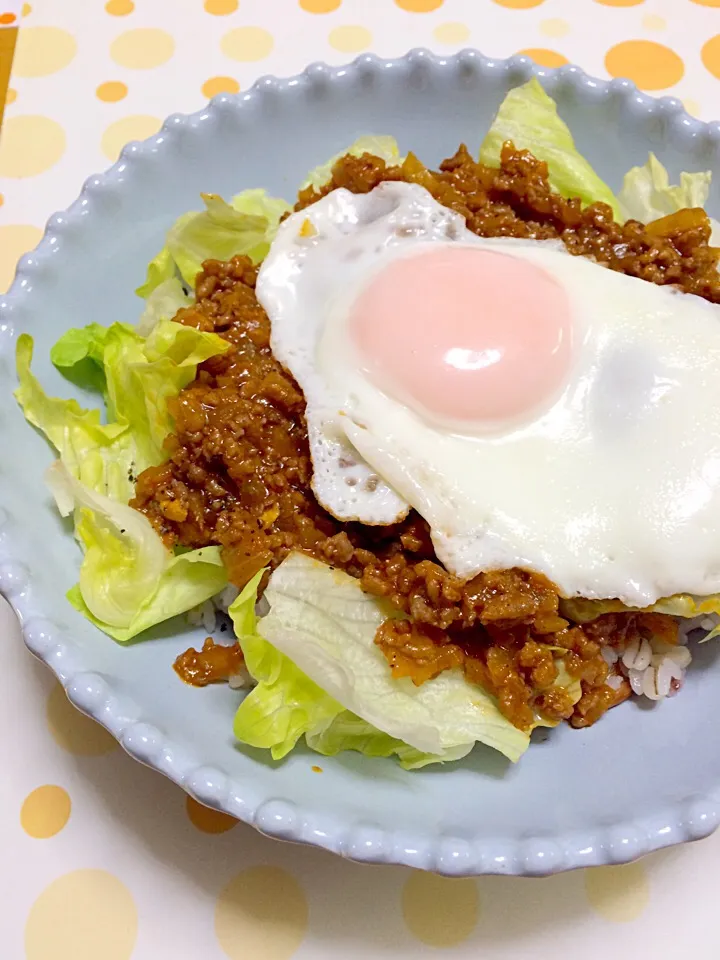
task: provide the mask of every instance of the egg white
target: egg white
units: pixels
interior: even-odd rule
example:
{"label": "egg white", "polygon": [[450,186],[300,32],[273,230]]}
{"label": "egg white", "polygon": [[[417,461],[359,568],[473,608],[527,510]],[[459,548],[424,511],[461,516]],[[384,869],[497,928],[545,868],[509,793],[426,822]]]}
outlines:
{"label": "egg white", "polygon": [[[607,270],[585,258],[571,257],[558,243],[478,238],[467,230],[463,218],[438,204],[422,187],[390,182],[363,196],[339,189],[283,223],[258,278],[257,293],[272,322],[272,348],[305,392],[316,496],[335,517],[388,524],[414,507],[429,522],[437,555],[450,571],[467,578],[483,570],[517,566],[547,574],[566,596],[613,597],[641,607],[679,591],[702,595],[720,592],[720,309],[702,299]],[[466,431],[438,427],[364,378],[346,329],[348,306],[365,283],[393,257],[410,255],[426,243],[470,243],[523,258],[547,270],[565,287],[579,334],[571,376],[549,407],[503,429]]]}

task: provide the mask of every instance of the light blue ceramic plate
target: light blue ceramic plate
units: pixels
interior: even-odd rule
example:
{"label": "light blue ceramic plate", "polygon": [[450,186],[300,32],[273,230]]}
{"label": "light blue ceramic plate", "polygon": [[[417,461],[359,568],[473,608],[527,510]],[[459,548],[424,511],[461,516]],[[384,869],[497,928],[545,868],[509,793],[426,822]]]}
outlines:
{"label": "light blue ceramic plate", "polygon": [[[20,262],[15,284],[0,304],[1,470],[0,588],[20,614],[27,646],[57,674],[74,703],[109,729],[132,755],[170,777],[201,801],[251,823],[272,836],[316,844],[357,860],[407,864],[448,874],[541,874],[596,864],[627,861],[653,849],[706,835],[718,825],[720,806],[720,755],[715,738],[720,685],[719,644],[708,644],[697,651],[682,695],[655,707],[625,704],[588,731],[560,727],[533,745],[517,767],[480,747],[464,762],[408,774],[391,762],[347,754],[331,760],[298,749],[282,764],[234,744],[231,727],[238,694],[226,687],[195,690],[180,683],[170,667],[176,654],[203,637],[180,621],[167,625],[151,640],[126,648],[113,643],[72,610],[63,594],[75,582],[80,556],[72,537],[54,509],[41,478],[52,451],[25,423],[10,394],[14,386],[13,342],[16,331],[28,330],[36,339],[36,371],[50,391],[67,395],[70,388],[49,365],[49,346],[69,326],[136,319],[141,305],[133,292],[174,217],[196,206],[201,191],[230,195],[252,185],[291,198],[307,171],[364,133],[389,133],[431,165],[453,152],[461,140],[476,148],[504,94],[536,70],[525,57],[493,62],[470,50],[445,60],[416,50],[403,59],[388,61],[365,55],[343,69],[315,65],[293,80],[261,79],[247,95],[219,97],[196,115],[169,117],[158,136],[127,146],[111,170],[89,179],[70,210],[52,217],[39,248]],[[711,169],[715,175],[711,213],[720,214],[720,126],[691,119],[676,100],[648,98],[627,81],[596,81],[571,67],[538,72],[586,155],[611,186],[618,187],[623,173],[654,150],[671,171]],[[310,771],[319,761],[323,775]]]}

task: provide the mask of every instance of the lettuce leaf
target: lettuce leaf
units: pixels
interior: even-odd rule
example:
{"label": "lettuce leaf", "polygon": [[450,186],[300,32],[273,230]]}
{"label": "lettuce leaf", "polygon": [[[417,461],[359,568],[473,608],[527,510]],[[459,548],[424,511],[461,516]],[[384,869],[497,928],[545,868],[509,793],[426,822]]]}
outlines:
{"label": "lettuce leaf", "polygon": [[46,480],[61,514],[65,516],[76,513],[76,535],[85,550],[78,585],[69,591],[68,600],[97,626],[118,641],[125,642],[150,627],[203,602],[223,589],[227,582],[227,574],[220,558],[219,548],[206,548],[174,556],[166,549],[147,518],[131,507],[89,489],[73,477],[58,459],[47,471]]}
{"label": "lettuce leaf", "polygon": [[264,258],[274,237],[281,216],[292,208],[282,199],[269,197],[263,189],[251,189],[238,194],[228,203],[216,194],[201,194],[206,209],[201,212],[191,211],[179,217],[166,235],[166,247],[149,263],[145,283],[135,291],[140,296],[146,298],[162,284],[173,278],[181,278],[188,287],[193,289],[204,260],[209,259],[227,260],[236,255],[246,254],[256,263]]}
{"label": "lettuce leaf", "polygon": [[199,363],[228,349],[228,342],[213,334],[161,319],[145,340],[126,324],[117,323],[106,329],[93,324],[83,329],[68,331],[54,347],[53,358],[62,369],[72,369],[87,360],[97,367],[106,399],[108,423],[102,425],[99,410],[83,410],[76,401],[48,397],[30,370],[33,350],[33,339],[25,333],[18,338],[16,361],[19,385],[15,395],[28,420],[45,433],[71,474],[92,490],[126,503],[133,495],[133,475],[163,460],[162,443],[172,427],[166,401],[193,380]]}
{"label": "lettuce leaf", "polygon": [[193,297],[186,293],[183,285],[177,277],[173,276],[158,284],[147,297],[144,310],[136,326],[136,331],[140,336],[147,337],[161,319],[173,320],[179,310],[192,305]]}
{"label": "lettuce leaf", "polygon": [[305,675],[293,662],[259,634],[255,608],[258,586],[265,571],[260,571],[246,586],[229,610],[239,642],[242,647],[248,672],[258,684],[245,698],[238,709],[234,723],[234,732],[237,739],[253,747],[270,749],[274,760],[283,759],[304,735],[310,748],[324,755],[333,755],[344,750],[354,750],[373,757],[397,756],[404,767],[414,769],[431,763],[457,759],[471,751],[473,744],[443,751],[440,755],[424,753],[376,729],[346,709]]}
{"label": "lettuce leaf", "polygon": [[93,490],[126,501],[132,494],[132,485],[128,479],[135,454],[135,446],[127,422],[101,424],[100,410],[83,410],[75,399],[67,400],[47,396],[30,369],[33,352],[33,340],[28,334],[20,334],[16,350],[16,362],[19,384],[15,396],[29,422],[42,431],[57,450],[63,463],[71,475]]}
{"label": "lettuce leaf", "polygon": [[205,547],[176,556],[170,557],[159,578],[153,593],[143,596],[138,592],[128,625],[124,627],[112,625],[94,616],[86,602],[80,584],[68,590],[67,598],[72,605],[96,626],[118,642],[127,642],[148,629],[177,615],[187,612],[220,592],[228,583],[226,571],[221,558],[219,547]]}
{"label": "lettuce leaf", "polygon": [[366,153],[371,154],[384,160],[389,165],[396,165],[403,162],[395,138],[390,136],[375,136],[370,135],[360,137],[350,146],[334,155],[327,161],[312,170],[306,179],[301,185],[301,190],[311,186],[318,191],[331,179],[332,169],[337,161],[348,154],[359,157]]}
{"label": "lettuce leaf", "polygon": [[680,185],[670,185],[668,172],[654,154],[650,152],[647,164],[632,168],[625,176],[618,198],[624,219],[632,219],[647,223],[671,214],[681,209],[697,207],[704,208],[708,198],[712,175],[710,171],[695,173],[680,173]]}
{"label": "lettuce leaf", "polygon": [[76,536],[84,551],[78,586],[67,595],[75,607],[116,640],[125,641],[153,625],[200,604],[224,588],[228,579],[216,547],[172,556],[146,518],[127,504],[134,493],[134,474],[163,460],[162,443],[172,425],[166,402],[195,377],[198,363],[229,348],[229,344],[220,337],[160,318],[146,340],[125,323],[104,328],[96,324],[66,333],[54,347],[53,360],[64,371],[75,371],[80,364],[93,363],[102,379],[109,423],[101,423],[99,410],[83,410],[76,401],[48,397],[31,371],[33,339],[24,333],[18,339],[16,358],[19,386],[15,395],[29,421],[43,431],[60,455],[46,477],[62,515],[75,514]]}
{"label": "lettuce leaf", "polygon": [[512,141],[516,148],[530,150],[534,156],[548,164],[550,186],[554,191],[568,198],[579,197],[585,205],[601,201],[611,206],[617,220],[620,215],[620,208],[612,191],[598,176],[576,148],[570,130],[558,114],[556,104],[545,92],[537,78],[533,78],[529,82],[510,91],[504,99],[480,149],[480,162],[492,166],[499,166],[502,145],[507,141]]}
{"label": "lettuce leaf", "polygon": [[385,758],[396,756],[403,768],[410,770],[419,769],[430,764],[461,759],[472,751],[474,744],[462,744],[456,747],[449,747],[440,755],[421,752],[400,740],[382,732],[349,711],[342,711],[323,729],[307,732],[305,741],[312,750],[327,756],[334,756],[345,750],[353,750],[370,757]]}
{"label": "lettuce leaf", "polygon": [[264,574],[263,569],[248,583],[229,609],[236,635],[243,651],[247,670],[258,684],[245,698],[238,709],[234,722],[234,732],[237,739],[253,747],[270,749],[274,759],[281,759],[289,753],[304,734],[324,725],[344,709],[297,668],[290,660],[264,639],[257,631],[257,620],[255,609],[258,586]]}
{"label": "lettuce leaf", "polygon": [[[257,651],[263,652],[261,682],[271,685],[273,697],[264,708],[265,688],[260,684],[239,708],[234,730],[239,739],[260,746],[260,737],[249,727],[247,701],[252,701],[254,727],[261,731],[264,746],[275,737],[270,728],[276,723],[281,730],[275,741],[284,753],[299,737],[298,727],[304,724],[309,745],[319,744],[329,753],[342,748],[344,723],[336,719],[347,711],[388,737],[417,751],[405,759],[415,764],[418,754],[431,755],[435,760],[454,759],[468,752],[477,741],[483,742],[516,761],[528,746],[529,736],[515,727],[501,715],[492,697],[479,688],[468,683],[460,671],[448,671],[416,688],[409,679],[394,680],[383,655],[374,642],[376,628],[392,611],[382,602],[365,594],[355,579],[301,554],[292,554],[275,570],[265,594],[271,611],[256,624],[257,632],[276,651],[272,654],[255,642],[248,645],[247,634],[238,635],[251,675],[258,668]],[[353,723],[349,736],[350,748],[362,747],[363,737]],[[389,742],[372,735],[369,749],[389,751]],[[308,715],[301,724],[292,722],[299,705]],[[309,713],[311,705],[317,700],[318,715]],[[262,717],[270,718],[268,728],[262,728]]]}

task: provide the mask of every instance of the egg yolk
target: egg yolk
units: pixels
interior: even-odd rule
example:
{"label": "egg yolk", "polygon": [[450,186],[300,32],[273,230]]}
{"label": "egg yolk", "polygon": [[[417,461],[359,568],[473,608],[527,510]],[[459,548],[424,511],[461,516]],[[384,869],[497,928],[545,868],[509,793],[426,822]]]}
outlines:
{"label": "egg yolk", "polygon": [[464,424],[495,424],[520,418],[554,397],[567,379],[571,360],[572,318],[569,300],[561,284],[548,272],[524,258],[475,247],[454,245],[428,250],[395,260],[378,272],[354,302],[349,315],[350,333],[366,373],[381,389],[434,420]]}

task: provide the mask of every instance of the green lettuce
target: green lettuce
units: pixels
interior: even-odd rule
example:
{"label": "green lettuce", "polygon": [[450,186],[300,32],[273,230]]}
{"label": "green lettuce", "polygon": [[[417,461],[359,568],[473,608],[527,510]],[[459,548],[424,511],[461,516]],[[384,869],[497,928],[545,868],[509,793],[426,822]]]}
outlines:
{"label": "green lettuce", "polygon": [[74,512],[76,517],[76,536],[84,550],[78,585],[69,591],[68,600],[98,627],[118,641],[125,642],[152,626],[202,603],[223,589],[227,582],[227,575],[220,558],[219,548],[206,548],[175,556],[167,550],[146,517],[128,505],[91,490],[71,475],[61,461],[57,459],[47,472],[46,479],[61,514],[67,516]]}
{"label": "green lettuce", "polygon": [[173,320],[178,311],[191,305],[194,298],[186,292],[182,283],[177,277],[173,276],[159,283],[146,298],[145,308],[136,326],[136,332],[141,336],[147,337],[160,320]]}
{"label": "green lettuce", "polygon": [[195,377],[198,363],[228,349],[229,344],[218,336],[160,318],[145,339],[130,326],[118,323],[104,329],[96,324],[65,333],[51,351],[55,365],[76,380],[79,367],[92,364],[105,398],[108,422],[102,424],[99,410],[84,410],[76,401],[49,397],[31,371],[33,339],[24,333],[18,339],[16,358],[19,386],[15,395],[28,420],[42,431],[60,454],[46,477],[62,515],[75,515],[76,536],[84,552],[78,584],[68,596],[72,604],[109,635],[124,642],[153,625],[206,601],[228,583],[217,547],[172,556],[146,518],[127,504],[134,493],[134,475],[164,459],[162,444],[172,425],[167,402]]}
{"label": "green lettuce", "polygon": [[654,154],[650,152],[647,164],[632,168],[624,177],[623,185],[618,197],[624,219],[632,219],[647,223],[671,214],[685,208],[704,207],[708,198],[712,175],[710,171],[695,173],[680,173],[680,184],[671,186],[667,170]]}
{"label": "green lettuce", "polygon": [[565,197],[579,198],[586,204],[602,201],[612,207],[616,218],[620,218],[620,208],[612,191],[598,176],[576,148],[570,130],[558,114],[555,102],[546,94],[536,77],[529,82],[510,91],[504,99],[480,149],[480,161],[491,166],[499,166],[502,145],[507,141],[512,141],[516,148],[529,150],[537,158],[548,163],[549,181],[553,190]]}
{"label": "green lettuce", "polygon": [[366,153],[381,158],[389,165],[396,165],[403,162],[395,138],[390,136],[375,136],[369,135],[360,137],[350,146],[334,155],[327,161],[312,170],[306,179],[301,185],[301,190],[311,186],[318,191],[331,179],[333,167],[337,161],[348,154],[359,157]]}
{"label": "green lettuce", "polygon": [[52,359],[63,372],[69,372],[87,361],[93,365],[105,396],[108,423],[102,424],[99,410],[83,410],[76,401],[48,397],[30,370],[33,348],[32,338],[24,333],[18,338],[16,361],[19,385],[15,395],[29,421],[45,433],[71,474],[92,490],[125,502],[133,496],[133,476],[163,460],[162,443],[173,426],[166,402],[193,380],[199,363],[228,349],[228,342],[214,335],[161,318],[146,339],[142,337],[129,325],[117,323],[105,329],[94,324],[64,334],[52,350]]}
{"label": "green lettuce", "polygon": [[347,710],[305,675],[294,663],[260,635],[255,609],[258,586],[263,575],[262,570],[247,585],[229,610],[248,671],[258,684],[244,699],[237,712],[234,723],[234,732],[237,739],[251,746],[270,750],[274,759],[283,759],[304,735],[311,749],[325,755],[332,755],[345,750],[354,750],[373,757],[397,756],[404,768],[413,769],[432,763],[458,759],[471,751],[473,744],[445,750],[440,756],[424,753],[380,731]]}
{"label": "green lettuce", "polygon": [[530,743],[528,734],[517,729],[500,713],[492,696],[468,682],[460,671],[448,671],[416,688],[409,679],[395,680],[374,638],[378,625],[394,612],[382,602],[365,594],[355,579],[301,554],[292,554],[274,572],[265,594],[271,612],[255,623],[250,616],[259,575],[230,609],[249,672],[259,683],[239,707],[233,728],[238,739],[254,746],[269,747],[277,758],[285,755],[304,733],[309,746],[326,754],[352,748],[376,756],[398,755],[402,763],[412,766],[457,758],[468,753],[477,741],[490,745],[515,762]]}
{"label": "green lettuce", "polygon": [[189,288],[193,289],[196,277],[206,259],[228,260],[236,255],[247,254],[256,264],[265,257],[283,214],[292,208],[283,199],[269,197],[263,189],[251,189],[238,194],[228,203],[216,194],[201,194],[206,209],[201,212],[191,211],[179,217],[166,235],[166,245],[148,266],[145,283],[135,291],[145,299],[163,283],[179,276]]}

